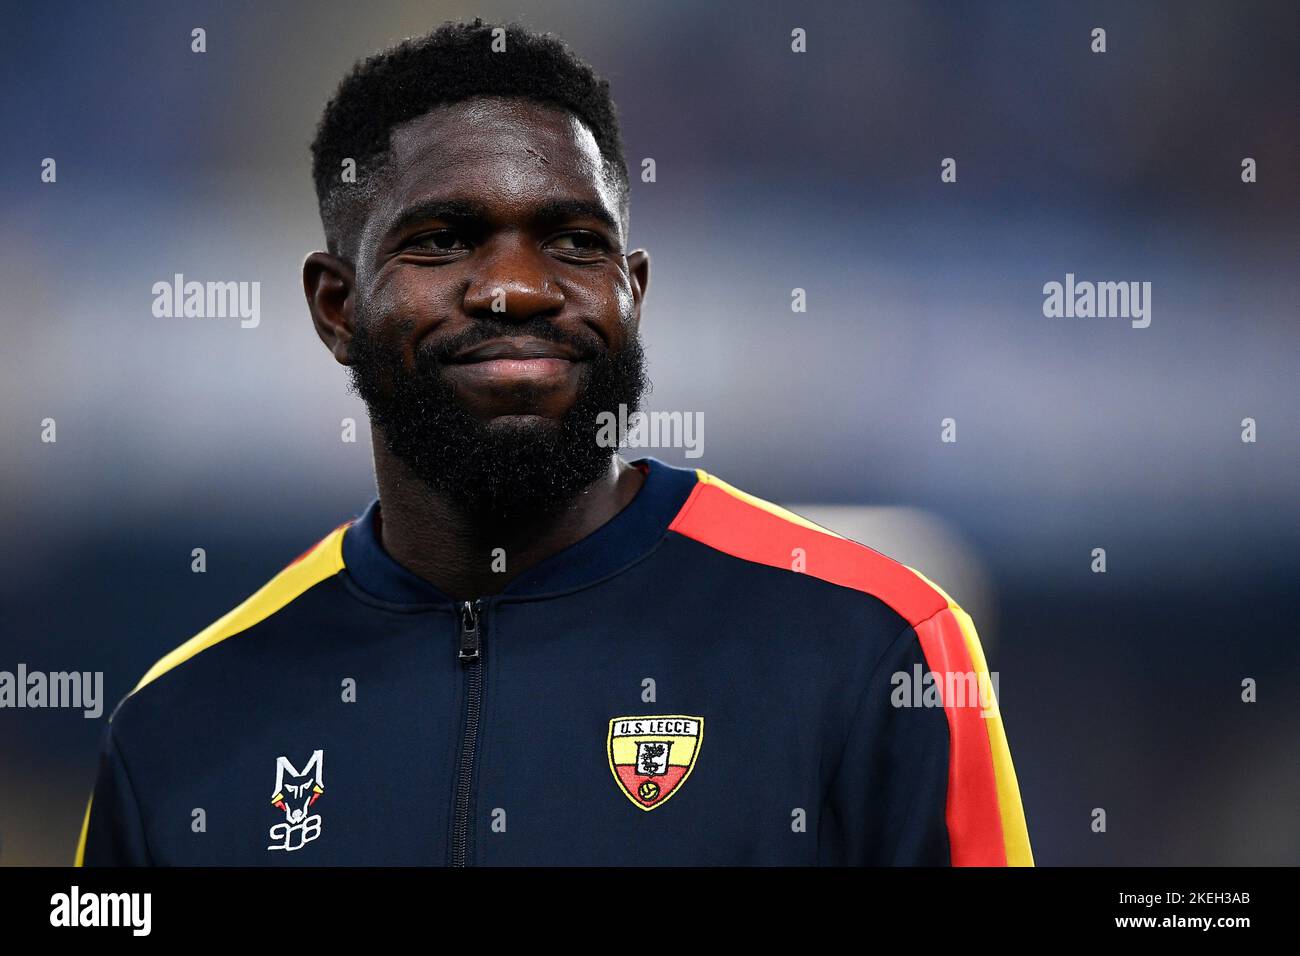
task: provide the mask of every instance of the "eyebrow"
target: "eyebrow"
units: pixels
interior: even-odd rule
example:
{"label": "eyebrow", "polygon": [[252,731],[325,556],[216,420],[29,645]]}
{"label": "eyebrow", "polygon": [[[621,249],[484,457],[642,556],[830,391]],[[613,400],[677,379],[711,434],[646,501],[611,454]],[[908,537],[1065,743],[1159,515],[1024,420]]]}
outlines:
{"label": "eyebrow", "polygon": [[[452,223],[465,224],[488,221],[492,218],[486,205],[476,200],[448,198],[421,201],[405,208],[396,216],[385,233],[390,236],[430,220],[440,220]],[[538,205],[528,217],[532,223],[547,226],[577,219],[589,218],[600,222],[616,236],[620,233],[620,225],[604,205],[593,201],[569,198],[547,200]]]}
{"label": "eyebrow", "polygon": [[586,200],[570,199],[556,199],[543,202],[534,214],[534,219],[542,223],[552,224],[577,219],[587,218],[599,221],[617,236],[621,226],[603,204]]}

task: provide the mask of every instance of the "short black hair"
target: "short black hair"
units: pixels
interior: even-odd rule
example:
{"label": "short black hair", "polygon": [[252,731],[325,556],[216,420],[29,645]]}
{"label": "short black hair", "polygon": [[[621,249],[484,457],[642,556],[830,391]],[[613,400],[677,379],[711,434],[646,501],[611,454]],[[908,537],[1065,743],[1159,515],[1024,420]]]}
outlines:
{"label": "short black hair", "polygon": [[[488,95],[521,98],[561,107],[577,116],[593,133],[606,169],[619,191],[620,214],[626,231],[629,182],[616,112],[607,83],[557,36],[532,32],[517,24],[503,24],[505,51],[492,51],[494,26],[477,19],[470,23],[445,23],[424,36],[415,37],[355,63],[325,107],[311,147],[315,188],[329,252],[352,258],[366,211],[390,156],[390,134],[394,127],[425,114],[436,106]],[[356,183],[342,181],[342,163],[349,158],[356,162]]]}

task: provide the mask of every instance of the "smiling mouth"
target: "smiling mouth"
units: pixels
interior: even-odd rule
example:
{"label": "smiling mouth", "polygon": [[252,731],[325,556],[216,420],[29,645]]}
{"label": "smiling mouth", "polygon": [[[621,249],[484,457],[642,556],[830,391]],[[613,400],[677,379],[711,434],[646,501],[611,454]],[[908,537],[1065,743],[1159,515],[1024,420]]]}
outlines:
{"label": "smiling mouth", "polygon": [[458,354],[450,361],[454,364],[474,364],[497,361],[525,361],[557,360],[571,363],[580,359],[577,353],[567,345],[534,338],[520,339],[494,339],[469,348]]}
{"label": "smiling mouth", "polygon": [[458,354],[450,363],[450,368],[462,375],[490,384],[507,384],[523,382],[558,385],[564,383],[581,359],[573,349],[563,344],[537,339],[496,339],[474,346]]}

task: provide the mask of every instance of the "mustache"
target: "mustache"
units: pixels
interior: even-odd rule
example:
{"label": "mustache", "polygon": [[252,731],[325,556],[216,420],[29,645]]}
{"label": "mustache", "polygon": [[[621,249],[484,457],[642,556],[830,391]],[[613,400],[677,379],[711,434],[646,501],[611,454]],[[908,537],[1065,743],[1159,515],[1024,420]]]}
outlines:
{"label": "mustache", "polygon": [[567,346],[582,360],[597,358],[608,352],[607,346],[595,333],[585,334],[558,328],[544,318],[538,318],[522,324],[481,320],[470,327],[454,334],[423,343],[416,351],[416,359],[418,363],[438,366],[451,364],[457,355],[480,344],[494,339],[530,337]]}

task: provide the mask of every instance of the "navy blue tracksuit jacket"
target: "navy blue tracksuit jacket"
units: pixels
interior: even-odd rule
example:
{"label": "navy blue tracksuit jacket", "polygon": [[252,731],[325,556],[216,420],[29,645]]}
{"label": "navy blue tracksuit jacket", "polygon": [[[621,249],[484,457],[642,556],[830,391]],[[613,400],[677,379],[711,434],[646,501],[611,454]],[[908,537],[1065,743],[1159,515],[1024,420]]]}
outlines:
{"label": "navy blue tracksuit jacket", "polygon": [[387,556],[376,535],[377,500],[358,519],[338,528],[234,610],[157,662],[111,715],[77,856],[84,865],[998,865],[1033,863],[1016,781],[997,704],[973,689],[988,686],[986,663],[970,617],[919,573],[708,475],[644,458],[645,482],[631,504],[596,532],[517,577],[500,594],[453,602]]}

